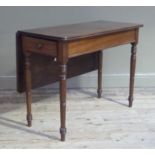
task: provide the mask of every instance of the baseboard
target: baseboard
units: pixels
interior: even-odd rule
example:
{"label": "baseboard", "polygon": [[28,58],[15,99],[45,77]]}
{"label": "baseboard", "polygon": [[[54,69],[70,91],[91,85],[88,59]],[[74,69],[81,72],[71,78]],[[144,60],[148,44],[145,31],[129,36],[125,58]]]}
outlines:
{"label": "baseboard", "polygon": [[[68,88],[96,88],[97,84],[97,76],[94,74],[84,74],[84,75],[69,79],[68,82]],[[104,74],[103,79],[103,83],[104,87],[128,87],[129,85],[129,74]],[[135,77],[135,87],[155,87],[155,73],[150,73],[146,74],[138,73]],[[16,89],[16,76],[0,76],[0,89]],[[58,88],[58,82],[47,87]]]}

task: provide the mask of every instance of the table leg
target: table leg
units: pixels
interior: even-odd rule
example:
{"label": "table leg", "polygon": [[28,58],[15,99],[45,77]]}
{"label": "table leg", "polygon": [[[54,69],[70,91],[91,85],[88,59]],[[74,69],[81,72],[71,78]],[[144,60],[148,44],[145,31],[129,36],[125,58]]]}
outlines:
{"label": "table leg", "polygon": [[98,98],[101,98],[102,92],[102,67],[103,63],[102,65],[103,61],[102,58],[103,60],[103,55],[102,51],[99,51],[98,56],[98,61],[99,59],[98,66],[98,91],[97,89]]}
{"label": "table leg", "polygon": [[25,85],[26,97],[27,111],[27,119],[28,125],[29,127],[32,125],[32,121],[31,106],[32,101],[31,86],[31,77],[30,62],[30,54],[26,52],[25,53]]}
{"label": "table leg", "polygon": [[60,131],[61,137],[61,141],[65,141],[66,127],[66,79],[67,65],[65,64],[60,64],[60,114],[61,124]]}
{"label": "table leg", "polygon": [[133,98],[134,86],[134,79],[135,75],[136,61],[136,51],[137,53],[136,47],[137,43],[133,43],[130,45],[132,45],[131,49],[131,53],[130,66],[130,82],[129,95],[129,99],[128,97],[129,103],[129,107],[132,107]]}

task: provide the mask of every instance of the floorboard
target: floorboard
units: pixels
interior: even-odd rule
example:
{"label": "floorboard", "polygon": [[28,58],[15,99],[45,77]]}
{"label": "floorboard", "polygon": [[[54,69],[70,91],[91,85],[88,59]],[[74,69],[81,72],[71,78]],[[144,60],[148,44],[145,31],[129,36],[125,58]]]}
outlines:
{"label": "floorboard", "polygon": [[103,90],[103,97],[98,100],[95,89],[72,89],[68,90],[67,101],[67,135],[65,143],[60,141],[59,128],[59,101],[58,90],[48,90],[42,89],[33,91],[33,125],[30,129],[26,125],[25,114],[26,116],[25,98],[25,94],[19,94],[12,90],[0,90],[0,148],[111,148],[155,148],[155,88],[139,88],[135,89],[135,99],[132,108],[128,108],[128,104],[127,100],[128,96],[128,89],[124,88],[111,88]]}

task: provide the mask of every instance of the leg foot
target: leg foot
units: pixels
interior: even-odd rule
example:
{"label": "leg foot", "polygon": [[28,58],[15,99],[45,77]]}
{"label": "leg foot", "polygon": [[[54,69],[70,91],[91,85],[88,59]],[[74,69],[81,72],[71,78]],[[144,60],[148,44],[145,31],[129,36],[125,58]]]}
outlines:
{"label": "leg foot", "polygon": [[61,140],[61,141],[65,141],[66,129],[67,128],[60,128]]}
{"label": "leg foot", "polygon": [[97,90],[98,98],[101,98],[102,94],[102,90],[101,89],[99,90],[100,89]]}
{"label": "leg foot", "polygon": [[132,95],[131,97],[130,95],[128,99],[129,103],[129,107],[132,107],[133,99]]}
{"label": "leg foot", "polygon": [[31,127],[32,125],[32,114],[27,114],[27,119],[28,127]]}

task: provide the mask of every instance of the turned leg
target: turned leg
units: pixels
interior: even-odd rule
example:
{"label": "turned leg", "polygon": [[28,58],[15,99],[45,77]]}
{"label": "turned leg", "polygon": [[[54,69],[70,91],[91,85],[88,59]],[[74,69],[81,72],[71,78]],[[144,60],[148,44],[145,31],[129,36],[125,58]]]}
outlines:
{"label": "turned leg", "polygon": [[102,61],[103,57],[102,59],[103,55],[102,51],[99,51],[98,56],[98,61],[99,59],[98,66],[98,89],[97,90],[98,98],[101,98],[102,92],[102,66],[103,64],[102,63],[103,59]]}
{"label": "turned leg", "polygon": [[27,119],[28,125],[29,127],[32,125],[32,121],[31,106],[32,101],[31,88],[31,78],[30,63],[30,53],[25,52],[25,84],[26,98],[27,112]]}
{"label": "turned leg", "polygon": [[60,64],[60,114],[61,124],[60,131],[61,137],[61,141],[65,141],[66,127],[66,123],[65,125],[66,119],[66,79],[67,65],[65,64]]}
{"label": "turned leg", "polygon": [[134,79],[135,75],[136,61],[136,47],[137,43],[133,43],[130,45],[132,45],[131,49],[131,53],[130,66],[130,82],[129,95],[129,99],[128,97],[129,103],[129,107],[132,107],[133,98],[134,88]]}

